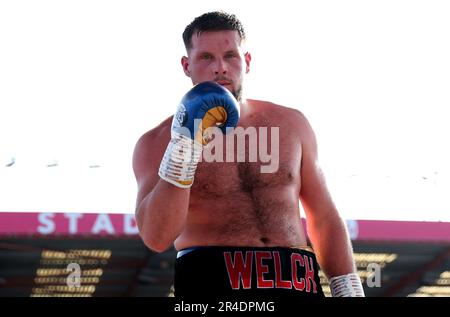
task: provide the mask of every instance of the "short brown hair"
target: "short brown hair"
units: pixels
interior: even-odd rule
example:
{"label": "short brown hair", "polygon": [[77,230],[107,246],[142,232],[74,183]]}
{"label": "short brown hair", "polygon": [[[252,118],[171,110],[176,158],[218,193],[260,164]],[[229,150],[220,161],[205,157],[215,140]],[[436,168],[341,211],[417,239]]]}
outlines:
{"label": "short brown hair", "polygon": [[194,19],[185,29],[183,33],[183,39],[187,52],[192,48],[192,37],[195,32],[198,35],[203,32],[210,31],[215,31],[232,30],[238,31],[241,41],[246,39],[246,35],[242,24],[237,18],[234,14],[230,14],[222,11],[215,11],[206,13]]}

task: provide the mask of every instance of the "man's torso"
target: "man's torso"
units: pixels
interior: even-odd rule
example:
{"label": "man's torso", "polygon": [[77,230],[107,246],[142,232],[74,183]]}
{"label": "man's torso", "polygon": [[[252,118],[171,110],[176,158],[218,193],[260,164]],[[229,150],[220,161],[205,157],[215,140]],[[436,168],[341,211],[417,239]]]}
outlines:
{"label": "man's torso", "polygon": [[[238,142],[236,138],[233,150],[233,158],[231,162],[226,158],[227,144],[223,135],[223,162],[206,162],[204,158],[198,165],[193,186],[191,188],[189,209],[185,228],[175,241],[175,247],[179,250],[194,246],[246,246],[265,247],[269,246],[300,247],[307,244],[301,223],[299,209],[299,195],[301,183],[300,173],[302,152],[301,141],[300,115],[294,110],[260,101],[249,100],[247,108],[241,114],[238,127],[246,131],[253,129],[258,136],[258,142],[267,143],[264,150],[258,145],[256,149],[247,138],[244,146],[246,157],[244,162],[237,160]],[[278,169],[274,172],[262,173],[262,166],[269,166],[267,162],[261,161],[261,152],[277,155],[271,152],[272,143],[277,141],[277,136],[271,132],[278,127],[279,155]],[[249,151],[256,152],[256,162],[250,161]],[[262,136],[260,128],[265,129],[268,141],[266,142]],[[218,148],[217,143],[211,143],[207,146]],[[205,148],[203,152],[214,153]],[[272,156],[272,160],[278,159]]]}

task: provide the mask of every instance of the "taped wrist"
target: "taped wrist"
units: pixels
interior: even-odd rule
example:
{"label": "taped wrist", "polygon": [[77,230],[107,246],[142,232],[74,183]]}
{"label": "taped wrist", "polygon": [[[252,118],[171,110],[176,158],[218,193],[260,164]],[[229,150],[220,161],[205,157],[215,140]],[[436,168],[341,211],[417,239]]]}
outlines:
{"label": "taped wrist", "polygon": [[172,132],[172,137],[166,149],[165,153],[161,162],[158,174],[164,180],[180,188],[188,188],[192,186],[194,180],[194,176],[202,151],[202,145],[198,142],[191,139],[191,138],[179,133]]}
{"label": "taped wrist", "polygon": [[359,277],[356,273],[349,273],[349,274],[333,277],[330,280],[330,287],[333,297],[365,297],[361,281]]}

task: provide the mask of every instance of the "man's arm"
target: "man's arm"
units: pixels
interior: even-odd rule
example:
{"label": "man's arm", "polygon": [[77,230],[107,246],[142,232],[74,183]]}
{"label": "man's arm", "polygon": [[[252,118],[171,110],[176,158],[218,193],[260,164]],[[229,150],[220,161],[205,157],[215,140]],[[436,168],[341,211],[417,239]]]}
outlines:
{"label": "man's arm", "polygon": [[340,216],[327,187],[324,175],[319,164],[316,138],[313,130],[305,117],[301,114],[301,128],[302,150],[301,173],[301,182],[300,199],[306,214],[308,234],[312,244],[321,268],[333,284],[333,278],[350,274],[353,283],[353,279],[358,278],[355,274],[356,270],[351,243],[345,223]]}
{"label": "man's arm", "polygon": [[209,142],[206,131],[219,125],[224,133],[228,128],[236,126],[239,119],[239,104],[229,90],[214,82],[204,82],[196,85],[185,94],[178,107],[175,115],[157,128],[144,135],[137,143],[133,157],[133,167],[138,185],[136,216],[139,232],[145,244],[152,249],[159,252],[166,250],[182,232],[186,224],[189,203],[190,189],[193,183],[196,169],[201,157],[203,146]]}
{"label": "man's arm", "polygon": [[162,252],[169,248],[181,232],[185,224],[187,215],[190,192],[189,188],[179,188],[161,179],[158,175],[158,169],[169,139],[170,139],[170,125],[166,125],[155,129],[147,133],[140,138],[136,145],[133,156],[133,168],[137,182],[138,190],[136,205],[136,220],[140,235],[144,243],[151,249],[157,252]]}

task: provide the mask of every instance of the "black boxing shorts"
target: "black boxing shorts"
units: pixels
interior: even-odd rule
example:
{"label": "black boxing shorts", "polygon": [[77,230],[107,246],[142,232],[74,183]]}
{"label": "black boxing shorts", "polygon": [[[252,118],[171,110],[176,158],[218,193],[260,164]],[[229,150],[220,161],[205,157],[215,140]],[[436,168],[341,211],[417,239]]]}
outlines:
{"label": "black boxing shorts", "polygon": [[174,288],[176,297],[203,296],[278,296],[282,297],[289,296],[324,297],[318,274],[318,265],[314,253],[305,249],[274,247],[209,247],[190,248],[179,251],[175,264]]}

